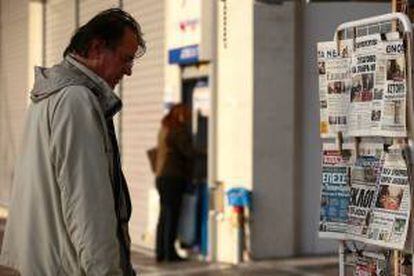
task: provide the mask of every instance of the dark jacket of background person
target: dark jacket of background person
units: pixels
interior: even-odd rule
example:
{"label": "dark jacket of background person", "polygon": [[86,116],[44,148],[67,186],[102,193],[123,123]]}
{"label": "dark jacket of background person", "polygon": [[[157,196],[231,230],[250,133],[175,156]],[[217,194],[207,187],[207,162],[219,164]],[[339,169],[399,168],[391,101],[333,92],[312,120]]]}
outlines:
{"label": "dark jacket of background person", "polygon": [[184,124],[171,128],[162,126],[159,132],[158,137],[156,173],[156,177],[169,177],[182,178],[190,180],[192,175],[193,148],[190,131],[187,126]]}
{"label": "dark jacket of background person", "polygon": [[[2,249],[1,263],[17,270],[23,275],[40,275],[45,276],[68,275],[134,275],[130,260],[130,243],[128,231],[128,223],[131,213],[131,204],[126,182],[122,172],[119,153],[112,118],[121,109],[122,103],[113,91],[117,77],[111,82],[106,78],[100,76],[78,60],[84,58],[69,51],[61,63],[50,68],[36,68],[35,81],[25,127],[23,146],[15,170],[11,200]],[[116,50],[111,50],[102,45],[95,44],[99,51],[105,51],[103,55],[107,63],[111,61],[111,57],[119,54],[120,49],[125,50],[122,42]],[[129,23],[132,17],[117,9],[101,12],[104,17],[109,16],[121,17]],[[110,69],[120,74],[130,74],[131,67],[122,68],[117,65]],[[137,32],[132,45],[136,45],[139,34]],[[128,39],[133,37],[129,29]],[[77,45],[83,49],[87,45]],[[121,60],[113,61],[122,64]]]}
{"label": "dark jacket of background person", "polygon": [[190,111],[183,104],[179,104],[172,107],[171,111],[164,117],[158,137],[156,175],[156,186],[160,196],[160,213],[157,228],[156,251],[157,260],[175,261],[180,259],[175,250],[174,244],[177,234],[178,221],[183,193],[192,176],[193,148],[191,140],[191,133],[189,128],[190,116]]}

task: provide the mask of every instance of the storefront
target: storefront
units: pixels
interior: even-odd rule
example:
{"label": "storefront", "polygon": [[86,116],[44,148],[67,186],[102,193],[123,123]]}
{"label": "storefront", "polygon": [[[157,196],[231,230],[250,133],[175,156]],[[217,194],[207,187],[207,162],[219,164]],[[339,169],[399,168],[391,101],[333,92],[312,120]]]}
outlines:
{"label": "storefront", "polygon": [[[133,76],[125,79],[117,89],[124,102],[124,109],[117,119],[118,136],[121,146],[124,170],[129,183],[134,210],[131,222],[131,235],[134,248],[150,252],[154,249],[155,231],[158,213],[158,196],[154,186],[154,179],[145,152],[155,145],[160,121],[170,103],[183,102],[191,106],[194,113],[193,128],[200,144],[207,152],[203,177],[209,189],[214,190],[220,182],[224,192],[231,188],[241,187],[252,191],[252,211],[250,219],[250,233],[247,237],[252,257],[257,259],[333,252],[336,244],[317,239],[320,162],[314,162],[319,159],[318,102],[316,69],[316,41],[332,39],[326,36],[341,22],[388,12],[392,9],[388,3],[360,3],[337,1],[321,1],[187,0],[183,1],[119,0],[50,0],[46,1],[2,0],[0,8],[0,147],[0,201],[7,205],[12,169],[21,133],[28,92],[32,82],[32,64],[50,66],[59,61],[73,31],[100,10],[111,7],[121,7],[134,15],[142,26],[148,48],[146,55],[135,65]],[[230,262],[237,260],[237,234],[231,221],[232,213],[222,192],[222,208],[212,203],[206,224],[205,241],[207,259]]]}

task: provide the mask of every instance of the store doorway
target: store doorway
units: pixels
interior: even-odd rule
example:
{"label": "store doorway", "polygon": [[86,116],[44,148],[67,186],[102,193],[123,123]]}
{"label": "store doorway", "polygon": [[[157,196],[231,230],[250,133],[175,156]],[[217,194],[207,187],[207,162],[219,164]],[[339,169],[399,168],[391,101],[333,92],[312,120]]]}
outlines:
{"label": "store doorway", "polygon": [[210,96],[211,90],[209,86],[209,81],[207,75],[185,78],[183,74],[182,82],[181,101],[191,109],[192,113],[192,121],[191,125],[192,139],[196,154],[193,164],[193,184],[195,188],[195,193],[197,198],[196,219],[195,227],[196,231],[194,244],[189,248],[192,253],[207,256],[208,241],[207,240],[208,235],[207,231],[208,227],[208,187],[207,183],[208,175],[208,158],[207,154],[208,150],[208,130],[209,122]]}

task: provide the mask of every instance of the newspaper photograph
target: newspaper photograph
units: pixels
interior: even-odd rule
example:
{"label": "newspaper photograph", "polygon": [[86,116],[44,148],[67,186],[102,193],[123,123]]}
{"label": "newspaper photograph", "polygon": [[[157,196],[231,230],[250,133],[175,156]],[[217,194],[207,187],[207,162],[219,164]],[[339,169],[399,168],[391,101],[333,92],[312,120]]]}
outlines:
{"label": "newspaper photograph", "polygon": [[389,275],[390,270],[388,263],[387,258],[384,253],[366,251],[361,253],[352,253],[353,260],[352,262],[355,268],[353,275],[358,276],[370,276],[377,275],[375,276]]}
{"label": "newspaper photograph", "polygon": [[376,34],[355,38],[355,47],[352,59],[351,72],[352,70],[352,83],[350,93],[350,102],[348,114],[348,127],[347,136],[363,136],[372,135],[371,128],[372,108],[372,104],[374,96],[374,91],[377,92],[377,98],[379,92],[382,87],[377,87],[377,62],[381,48],[381,36]]}
{"label": "newspaper photograph", "polygon": [[406,123],[405,119],[406,109],[406,81],[405,52],[403,40],[395,40],[393,41],[383,41],[382,46],[381,69],[378,70],[385,71],[384,77],[382,75],[383,85],[377,85],[377,98],[373,103],[372,114],[373,129],[375,134],[378,135],[392,137],[406,137]]}
{"label": "newspaper photograph", "polygon": [[375,197],[377,189],[377,184],[381,170],[384,155],[383,152],[383,143],[370,143],[362,144],[361,142],[359,155],[356,159],[351,169],[351,178],[350,197],[348,209],[348,221],[347,238],[361,241],[365,241],[368,233],[368,229],[372,214],[372,207],[375,202]]}
{"label": "newspaper photograph", "polygon": [[384,164],[380,176],[379,185],[375,200],[368,232],[367,242],[380,246],[401,250],[404,249],[408,229],[411,205],[410,196],[410,188],[408,178],[408,171],[406,162],[403,157],[403,150],[400,145],[393,145],[385,155]]}
{"label": "newspaper photograph", "polygon": [[352,83],[350,93],[350,101],[348,115],[348,130],[346,134],[349,136],[371,136],[406,137],[406,124],[405,120],[406,104],[406,75],[404,42],[400,39],[382,41],[379,34],[375,34],[356,38],[355,47],[351,68],[352,74]]}
{"label": "newspaper photograph", "polygon": [[320,108],[320,129],[321,137],[325,138],[330,137],[335,137],[338,131],[344,132],[347,127],[347,115],[349,102],[351,79],[350,65],[351,61],[353,42],[352,40],[344,40],[337,42],[332,41],[328,42],[321,42],[317,44],[318,52],[318,66],[319,86]]}
{"label": "newspaper photograph", "polygon": [[347,228],[348,216],[347,212],[349,200],[349,176],[351,152],[351,149],[344,149],[341,151],[335,149],[334,144],[323,144],[322,165],[322,182],[320,208],[319,236],[325,238],[344,239]]}

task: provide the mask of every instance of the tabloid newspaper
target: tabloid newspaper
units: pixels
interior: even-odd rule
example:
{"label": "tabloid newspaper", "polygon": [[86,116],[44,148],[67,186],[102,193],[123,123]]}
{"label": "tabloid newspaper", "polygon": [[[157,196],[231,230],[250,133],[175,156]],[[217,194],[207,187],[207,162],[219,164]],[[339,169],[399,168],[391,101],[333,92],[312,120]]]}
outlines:
{"label": "tabloid newspaper", "polygon": [[321,200],[320,214],[319,235],[321,237],[328,238],[345,239],[347,227],[348,218],[349,186],[350,165],[351,149],[336,150],[334,144],[324,144],[322,158],[322,177]]}
{"label": "tabloid newspaper", "polygon": [[322,138],[335,137],[337,132],[341,131],[347,136],[371,136],[406,137],[405,111],[406,105],[406,83],[405,50],[403,41],[394,33],[389,33],[386,41],[378,34],[357,37],[354,44],[354,40],[344,40],[337,42],[332,41],[318,43],[318,65],[320,108],[320,133]]}
{"label": "tabloid newspaper", "polygon": [[410,187],[408,179],[408,170],[406,162],[404,159],[404,149],[400,145],[391,146],[385,156],[384,164],[380,175],[379,182],[374,205],[373,205],[368,232],[368,238],[371,244],[402,250],[405,244],[408,228],[411,208],[410,193]]}
{"label": "tabloid newspaper", "polygon": [[359,146],[359,155],[352,167],[351,172],[351,178],[350,197],[348,211],[348,220],[347,239],[353,239],[362,241],[366,240],[369,225],[371,210],[374,201],[377,188],[377,182],[381,169],[384,154],[383,149],[383,144],[379,143],[361,143]]}
{"label": "tabloid newspaper", "polygon": [[386,258],[385,254],[378,252],[371,252],[367,251],[360,254],[356,253],[352,255],[353,258],[352,263],[355,267],[353,275],[358,276],[382,276],[389,275],[390,271],[387,258]]}

